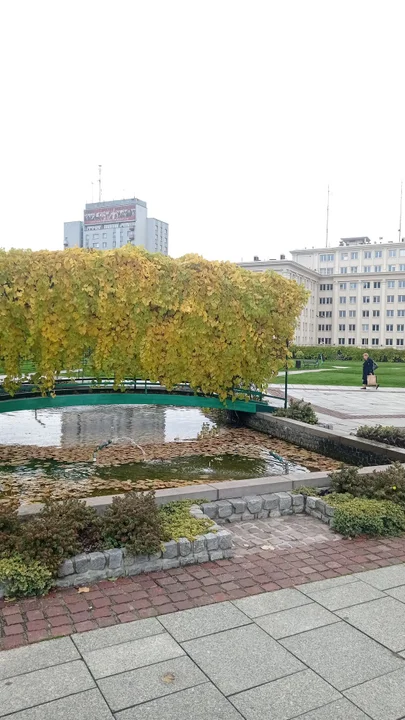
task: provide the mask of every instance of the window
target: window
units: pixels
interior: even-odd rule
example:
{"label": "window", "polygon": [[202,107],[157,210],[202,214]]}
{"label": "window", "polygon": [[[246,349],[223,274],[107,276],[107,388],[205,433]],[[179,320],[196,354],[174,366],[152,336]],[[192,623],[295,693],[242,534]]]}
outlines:
{"label": "window", "polygon": [[367,258],[368,259],[372,257],[372,255],[371,251],[365,251],[364,254],[364,258]]}
{"label": "window", "polygon": [[112,245],[113,248],[116,248],[116,240],[113,240]]}
{"label": "window", "polygon": [[368,331],[369,330],[369,326],[368,324],[364,324],[363,323],[362,328],[363,333],[364,331]]}
{"label": "window", "polygon": [[373,296],[373,303],[380,303],[380,296]]}
{"label": "window", "polygon": [[345,324],[339,324],[339,331],[345,331]]}
{"label": "window", "polygon": [[320,262],[330,262],[334,260],[334,254],[321,254],[320,257]]}
{"label": "window", "polygon": [[331,338],[318,338],[318,344],[321,345],[331,345]]}
{"label": "window", "polygon": [[394,317],[394,310],[387,310],[386,313],[387,317]]}
{"label": "window", "polygon": [[340,290],[346,290],[347,286],[347,283],[339,283],[339,286]]}
{"label": "window", "polygon": [[341,253],[341,260],[348,260],[349,256],[348,253]]}
{"label": "window", "polygon": [[405,295],[398,295],[398,302],[405,302]]}
{"label": "window", "polygon": [[370,287],[370,283],[371,282],[367,281],[363,283],[363,289],[369,289]]}
{"label": "window", "polygon": [[340,273],[342,274],[346,274],[347,272],[347,266],[342,267],[340,269]]}
{"label": "window", "polygon": [[89,241],[90,237],[90,235],[88,234],[86,234],[86,241]]}
{"label": "window", "polygon": [[396,266],[394,265],[388,265],[388,271],[391,272],[395,272],[396,270]]}
{"label": "window", "polygon": [[374,266],[374,270],[377,274],[377,272],[381,272],[382,270],[382,266],[380,265],[376,265]]}
{"label": "window", "polygon": [[330,284],[321,284],[320,286],[320,290],[323,291],[328,291],[333,290],[333,284],[329,283]]}
{"label": "window", "polygon": [[357,289],[357,282],[351,282],[350,285],[350,289],[352,290]]}
{"label": "window", "polygon": [[97,242],[93,242],[93,248],[99,248],[99,243]]}
{"label": "window", "polygon": [[379,332],[380,327],[379,324],[373,324],[372,327],[372,331],[375,332]]}
{"label": "window", "polygon": [[363,303],[370,303],[370,296],[363,296]]}
{"label": "window", "polygon": [[386,338],[385,343],[388,346],[392,346],[393,344],[393,339],[391,338]]}
{"label": "window", "polygon": [[381,258],[382,256],[382,251],[380,250],[376,250],[374,254],[374,257],[377,258]]}
{"label": "window", "polygon": [[318,327],[318,331],[331,331],[332,327],[331,324],[319,324]]}
{"label": "window", "polygon": [[398,287],[401,288],[405,288],[405,280],[400,280],[398,283]]}
{"label": "window", "polygon": [[325,318],[326,317],[332,317],[332,311],[320,311],[319,313],[319,317]]}
{"label": "window", "polygon": [[99,238],[99,234],[93,234],[93,240],[98,240]]}
{"label": "window", "polygon": [[350,296],[349,299],[349,303],[352,304],[356,304],[356,300],[357,300],[356,296]]}
{"label": "window", "polygon": [[345,339],[343,338],[338,338],[338,341],[339,345],[344,345],[345,343]]}
{"label": "window", "polygon": [[369,311],[367,310],[363,310],[362,315],[363,319],[365,317],[369,317]]}
{"label": "window", "polygon": [[340,310],[339,313],[339,317],[341,318],[345,318],[346,316],[346,311],[344,310]]}
{"label": "window", "polygon": [[371,266],[364,266],[364,272],[366,273],[370,273],[371,271]]}
{"label": "window", "polygon": [[397,332],[404,332],[405,326],[404,324],[397,324]]}
{"label": "window", "polygon": [[404,344],[404,339],[397,339],[396,341],[396,345],[399,346],[403,346]]}
{"label": "window", "polygon": [[[328,275],[332,275],[333,273],[333,268],[327,268],[326,273]],[[331,343],[327,343],[325,344],[329,344]]]}
{"label": "window", "polygon": [[389,252],[389,257],[396,257],[396,250],[394,249],[390,249]]}
{"label": "window", "polygon": [[340,296],[339,299],[339,303],[342,304],[346,304],[346,297],[344,296]]}
{"label": "window", "polygon": [[368,346],[368,338],[362,338],[361,342],[363,346]]}
{"label": "window", "polygon": [[355,331],[356,327],[355,324],[349,324],[349,331]]}
{"label": "window", "polygon": [[386,331],[389,332],[393,332],[393,324],[387,324],[386,327]]}
{"label": "window", "polygon": [[351,252],[351,259],[358,259],[358,252]]}
{"label": "window", "polygon": [[399,254],[401,256],[405,256],[405,249],[400,249]]}
{"label": "window", "polygon": [[103,248],[107,248],[107,242],[103,242],[102,245]]}
{"label": "window", "polygon": [[374,345],[374,346],[379,344],[379,342],[378,338],[372,338],[372,345]]}
{"label": "window", "polygon": [[353,266],[351,267],[350,268],[350,272],[354,274],[356,274],[358,271],[358,266]]}
{"label": "window", "polygon": [[394,301],[394,295],[387,295],[387,303],[393,303]]}
{"label": "window", "polygon": [[397,316],[400,317],[405,317],[405,310],[398,310],[397,312]]}
{"label": "window", "polygon": [[395,281],[393,280],[388,280],[387,283],[387,287],[390,288],[394,288],[395,286]]}
{"label": "window", "polygon": [[355,345],[355,338],[348,338],[348,345]]}
{"label": "window", "polygon": [[354,318],[356,317],[356,311],[354,310],[349,310],[349,317]]}
{"label": "window", "polygon": [[381,285],[381,282],[379,281],[374,281],[373,285],[374,289],[380,289]]}
{"label": "window", "polygon": [[107,233],[103,233],[102,235],[103,239],[106,239],[107,237]]}
{"label": "window", "polygon": [[380,317],[380,311],[378,310],[373,310],[373,317]]}
{"label": "window", "polygon": [[405,271],[405,264],[400,264],[399,266],[399,270],[403,272]]}
{"label": "window", "polygon": [[332,304],[332,298],[330,297],[323,297],[319,299],[320,304]]}

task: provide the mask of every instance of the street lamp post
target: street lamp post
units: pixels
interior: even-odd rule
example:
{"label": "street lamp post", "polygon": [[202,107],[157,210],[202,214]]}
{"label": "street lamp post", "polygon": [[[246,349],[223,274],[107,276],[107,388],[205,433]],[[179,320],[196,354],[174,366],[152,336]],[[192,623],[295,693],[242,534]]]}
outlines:
{"label": "street lamp post", "polygon": [[284,404],[284,408],[287,409],[288,405],[288,396],[287,398],[288,390],[288,354],[289,342],[290,341],[286,340],[286,347],[287,353],[286,351],[285,370],[285,393]]}

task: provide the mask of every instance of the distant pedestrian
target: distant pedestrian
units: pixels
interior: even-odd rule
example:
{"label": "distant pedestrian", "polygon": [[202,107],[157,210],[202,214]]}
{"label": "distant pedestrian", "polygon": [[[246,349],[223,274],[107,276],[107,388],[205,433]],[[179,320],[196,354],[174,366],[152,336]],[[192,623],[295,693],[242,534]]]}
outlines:
{"label": "distant pedestrian", "polygon": [[373,384],[377,390],[379,386],[377,382],[375,377],[375,383],[371,383],[369,380],[369,376],[375,376],[375,371],[378,367],[377,365],[368,354],[369,353],[364,353],[363,356],[363,379],[362,377],[363,382],[362,389],[366,390],[367,386]]}

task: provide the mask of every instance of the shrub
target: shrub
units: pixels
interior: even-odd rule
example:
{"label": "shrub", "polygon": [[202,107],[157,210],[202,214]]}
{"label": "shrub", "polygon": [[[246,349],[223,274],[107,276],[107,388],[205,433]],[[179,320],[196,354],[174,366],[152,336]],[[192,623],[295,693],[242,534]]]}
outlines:
{"label": "shrub", "polygon": [[299,486],[301,487],[296,488],[291,491],[292,494],[299,494],[303,495],[307,497],[318,496],[320,495],[320,491],[319,488],[313,487]]}
{"label": "shrub", "polygon": [[369,474],[359,474],[358,469],[354,467],[342,467],[342,469],[331,474],[331,486],[334,491],[338,493],[349,493],[353,496],[379,500],[386,500],[405,505],[405,468],[400,463],[396,463],[383,471],[375,471]]}
{"label": "shrub", "polygon": [[0,558],[4,555],[9,556],[14,549],[19,526],[19,522],[17,514],[17,503],[12,502],[7,500],[8,501],[0,501]]}
{"label": "shrub", "polygon": [[179,501],[169,503],[162,507],[160,511],[162,521],[163,535],[163,540],[168,541],[172,539],[177,540],[181,537],[184,537],[191,541],[195,540],[198,535],[208,532],[214,523],[210,520],[205,518],[201,519],[193,518],[190,514],[190,506],[195,503],[191,501]]}
{"label": "shrub", "polygon": [[143,493],[130,492],[123,497],[114,497],[112,505],[107,510],[104,516],[103,529],[105,543],[111,547],[125,547],[132,555],[141,554],[152,554],[160,550],[163,532],[161,515],[155,501],[153,492],[143,494]]}
{"label": "shrub", "polygon": [[405,448],[405,428],[390,426],[381,426],[383,425],[369,426],[365,425],[358,428],[357,431],[357,436],[371,440],[399,447]]}
{"label": "shrub", "polygon": [[302,399],[297,401],[291,398],[289,407],[286,409],[279,409],[273,414],[279,417],[286,417],[309,424],[318,424],[318,418],[310,403],[306,402]]}
{"label": "shrub", "polygon": [[12,555],[11,557],[0,559],[0,584],[4,586],[5,594],[6,597],[26,596],[35,595],[43,595],[49,590],[52,585],[52,575],[50,570],[37,561],[25,562],[23,558],[17,555]]}
{"label": "shrub", "polygon": [[[302,351],[306,359],[314,359],[318,358],[321,352],[325,360],[333,360],[340,359],[358,361],[363,361],[363,353],[369,349],[366,347],[357,348],[348,346],[343,353],[341,347],[335,346],[298,346],[290,345],[290,350],[294,356],[298,350]],[[378,363],[385,362],[405,362],[405,350],[400,350],[393,348],[378,348],[373,346],[371,349],[373,359]]]}
{"label": "shrub", "polygon": [[365,534],[376,536],[394,536],[402,534],[405,530],[405,512],[397,505],[389,501],[382,501],[359,498],[344,497],[346,499],[339,499],[330,495],[326,502],[336,508],[334,516],[334,529],[339,533],[348,537],[354,537]]}
{"label": "shrub", "polygon": [[62,560],[81,552],[87,552],[98,549],[101,545],[101,523],[94,510],[86,506],[84,502],[77,500],[67,500],[60,502],[49,502],[39,515],[26,522],[20,524],[15,546],[19,554],[26,560],[37,560],[55,575]]}

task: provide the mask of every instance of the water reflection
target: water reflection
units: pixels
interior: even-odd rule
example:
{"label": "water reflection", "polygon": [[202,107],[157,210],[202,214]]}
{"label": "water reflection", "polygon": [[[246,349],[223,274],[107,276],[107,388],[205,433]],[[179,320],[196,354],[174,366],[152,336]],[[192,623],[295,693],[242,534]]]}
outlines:
{"label": "water reflection", "polygon": [[130,438],[139,444],[169,442],[175,440],[195,439],[205,423],[213,425],[198,408],[184,408],[147,405],[100,405],[95,407],[81,406],[70,408],[61,408],[0,414],[0,444],[9,444],[51,446],[94,445],[110,440],[118,440],[123,437]]}

